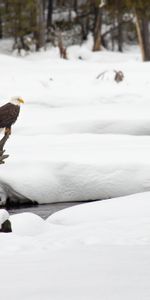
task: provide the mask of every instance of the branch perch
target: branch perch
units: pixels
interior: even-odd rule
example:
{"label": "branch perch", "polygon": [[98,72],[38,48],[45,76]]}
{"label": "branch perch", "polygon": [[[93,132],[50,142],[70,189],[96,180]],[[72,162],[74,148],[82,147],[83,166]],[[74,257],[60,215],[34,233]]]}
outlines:
{"label": "branch perch", "polygon": [[6,133],[0,141],[0,164],[2,164],[6,162],[4,160],[10,156],[5,154],[4,156],[4,154],[5,150],[3,149],[5,144],[9,137],[10,136],[8,132],[7,135]]}

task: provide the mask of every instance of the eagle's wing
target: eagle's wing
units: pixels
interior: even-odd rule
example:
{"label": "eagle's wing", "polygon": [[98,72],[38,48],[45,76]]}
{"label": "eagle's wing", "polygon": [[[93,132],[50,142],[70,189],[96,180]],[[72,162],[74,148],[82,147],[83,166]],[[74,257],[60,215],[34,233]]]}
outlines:
{"label": "eagle's wing", "polygon": [[11,104],[12,103],[8,103],[0,107],[0,128],[9,127],[15,122],[18,116],[20,108],[19,106]]}

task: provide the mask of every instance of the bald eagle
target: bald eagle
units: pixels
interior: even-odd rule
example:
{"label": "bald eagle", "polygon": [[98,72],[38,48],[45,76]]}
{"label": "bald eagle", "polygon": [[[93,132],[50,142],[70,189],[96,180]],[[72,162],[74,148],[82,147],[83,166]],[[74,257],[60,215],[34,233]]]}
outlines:
{"label": "bald eagle", "polygon": [[4,105],[0,107],[0,129],[5,128],[5,135],[10,135],[11,133],[11,127],[16,121],[20,111],[20,104],[25,102],[24,101],[21,97],[12,97],[10,101]]}

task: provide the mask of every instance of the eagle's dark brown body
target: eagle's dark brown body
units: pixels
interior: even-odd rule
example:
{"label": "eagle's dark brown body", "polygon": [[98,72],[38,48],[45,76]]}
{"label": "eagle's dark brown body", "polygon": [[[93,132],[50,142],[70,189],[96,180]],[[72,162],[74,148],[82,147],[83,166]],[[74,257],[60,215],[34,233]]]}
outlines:
{"label": "eagle's dark brown body", "polygon": [[21,106],[10,103],[8,103],[0,107],[0,128],[5,128],[5,132],[9,132],[10,131],[11,133],[11,125],[14,124],[17,119],[18,116],[20,111],[20,107]]}

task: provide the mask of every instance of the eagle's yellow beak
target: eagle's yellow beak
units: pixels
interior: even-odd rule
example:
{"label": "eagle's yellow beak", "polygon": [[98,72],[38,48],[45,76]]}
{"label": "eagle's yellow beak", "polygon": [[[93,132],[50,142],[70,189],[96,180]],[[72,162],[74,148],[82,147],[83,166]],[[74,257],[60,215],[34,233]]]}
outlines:
{"label": "eagle's yellow beak", "polygon": [[21,98],[20,98],[18,100],[20,103],[24,103],[24,100]]}

